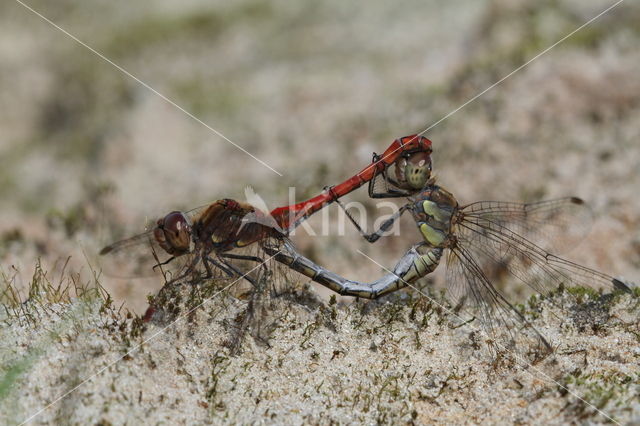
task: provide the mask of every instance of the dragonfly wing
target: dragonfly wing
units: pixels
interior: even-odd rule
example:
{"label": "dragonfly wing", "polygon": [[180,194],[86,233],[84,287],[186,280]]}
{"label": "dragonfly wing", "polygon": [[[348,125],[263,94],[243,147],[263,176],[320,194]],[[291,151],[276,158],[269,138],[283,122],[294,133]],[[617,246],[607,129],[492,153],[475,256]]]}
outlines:
{"label": "dragonfly wing", "polygon": [[189,256],[185,255],[174,259],[159,246],[153,235],[153,231],[149,231],[127,239],[116,242],[103,248],[100,252],[99,263],[102,270],[108,276],[123,278],[146,277],[155,275],[167,271],[174,275],[183,267]]}
{"label": "dragonfly wing", "polygon": [[107,246],[101,249],[99,253],[101,256],[105,255],[114,254],[120,252],[125,251],[138,246],[150,244],[150,241],[153,240],[153,231],[147,231],[147,232],[122,240],[118,241]]}
{"label": "dragonfly wing", "polygon": [[185,212],[184,213],[185,216],[188,217],[192,224],[196,218],[200,216],[200,214],[217,201],[214,201],[214,202],[197,207],[192,209]]}
{"label": "dragonfly wing", "polygon": [[467,216],[464,220],[458,223],[454,232],[458,238],[458,244],[472,251],[480,258],[483,265],[492,265],[507,272],[538,293],[547,296],[562,285],[567,287],[580,286],[595,288],[616,289],[628,289],[624,284],[608,275],[572,262],[552,254],[521,235],[493,220],[489,220],[483,217],[473,217]]}
{"label": "dragonfly wing", "polygon": [[456,312],[462,311],[474,315],[479,321],[488,339],[489,345],[496,353],[514,353],[528,361],[533,361],[551,352],[551,347],[544,338],[522,314],[516,310],[498,289],[496,289],[484,273],[473,253],[463,247],[457,247],[450,251],[447,261],[447,281],[448,285],[447,296],[454,305]]}
{"label": "dragonfly wing", "polygon": [[584,201],[576,197],[567,197],[531,203],[523,203],[492,201],[482,201],[469,204],[461,209],[463,216],[471,221],[477,220],[486,223],[491,223],[501,228],[505,228],[517,234],[526,238],[546,250],[557,253],[566,252],[575,247],[587,235],[593,221],[592,211]]}
{"label": "dragonfly wing", "polygon": [[[156,241],[153,234],[153,229],[156,225],[154,221],[147,227],[148,231],[126,239],[118,241],[103,248],[100,252],[98,261],[103,271],[109,276],[126,278],[152,276],[161,273],[167,273],[167,278],[178,276],[179,272],[192,260],[192,255],[185,255],[175,258],[168,254]],[[211,205],[206,204],[183,213],[192,223]]]}

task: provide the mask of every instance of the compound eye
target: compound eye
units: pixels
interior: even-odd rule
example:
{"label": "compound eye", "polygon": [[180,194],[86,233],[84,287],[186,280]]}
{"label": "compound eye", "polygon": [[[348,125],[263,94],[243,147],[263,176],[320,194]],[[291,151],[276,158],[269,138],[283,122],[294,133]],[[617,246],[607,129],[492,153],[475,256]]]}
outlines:
{"label": "compound eye", "polygon": [[168,214],[162,219],[158,221],[158,229],[155,233],[157,242],[169,253],[176,255],[187,253],[190,249],[191,237],[191,229],[188,221],[183,212],[175,211]]}
{"label": "compound eye", "polygon": [[174,211],[166,215],[163,220],[163,227],[165,230],[176,234],[181,232],[189,227],[188,221],[183,213],[178,211]]}

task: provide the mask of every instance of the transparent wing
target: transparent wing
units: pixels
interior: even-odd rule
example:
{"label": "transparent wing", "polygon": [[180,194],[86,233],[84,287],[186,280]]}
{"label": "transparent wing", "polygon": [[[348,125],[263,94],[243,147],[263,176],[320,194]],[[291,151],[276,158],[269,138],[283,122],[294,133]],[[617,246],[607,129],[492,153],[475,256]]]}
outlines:
{"label": "transparent wing", "polygon": [[482,270],[477,260],[472,252],[463,247],[457,247],[450,251],[447,260],[447,296],[454,305],[456,311],[462,311],[475,316],[482,326],[490,348],[496,353],[517,355],[519,361],[525,360],[532,362],[551,352],[551,348],[544,338],[509,302],[492,284]]}
{"label": "transparent wing", "polygon": [[184,213],[191,221],[193,224],[193,221],[197,219],[198,216],[212,204],[216,202],[214,200],[214,202],[197,207],[187,211]]}
{"label": "transparent wing", "polygon": [[493,218],[465,216],[463,220],[457,223],[454,232],[458,240],[458,245],[474,253],[482,265],[493,265],[495,269],[505,271],[538,293],[547,296],[562,285],[566,287],[581,286],[596,288],[629,290],[624,284],[608,275],[556,256],[505,226]]}
{"label": "transparent wing", "polygon": [[278,317],[274,316],[273,304],[277,296],[289,293],[293,291],[291,284],[293,280],[286,276],[288,269],[277,262],[262,249],[265,245],[274,250],[280,250],[284,239],[266,238],[258,243],[233,250],[229,255],[246,257],[245,259],[233,258],[226,258],[225,260],[233,263],[233,267],[239,272],[252,280],[251,284],[239,277],[228,278],[228,282],[233,285],[227,289],[233,296],[246,302],[246,309],[242,310],[233,322],[229,324],[229,337],[226,343],[232,353],[239,353],[242,349],[244,340],[247,334],[251,335],[256,343],[268,347],[271,335],[279,325]]}
{"label": "transparent wing", "polygon": [[482,201],[473,203],[461,208],[464,217],[471,221],[478,221],[484,223],[491,223],[501,228],[505,228],[533,242],[547,251],[558,253],[566,252],[577,245],[587,235],[593,221],[592,211],[584,201],[576,197],[562,198],[531,203],[524,203],[489,201]]}
{"label": "transparent wing", "polygon": [[551,253],[532,241],[536,239],[544,245],[551,231],[558,233],[573,226],[572,218],[580,215],[584,204],[579,199],[565,198],[529,204],[494,202],[479,202],[464,207],[452,230],[456,238],[456,244],[448,257],[447,280],[447,295],[454,304],[474,312],[491,339],[495,339],[498,345],[524,355],[531,355],[530,348],[536,348],[535,353],[549,349],[547,342],[494,285],[501,274],[516,278],[534,291],[546,297],[563,285],[567,287],[579,286],[628,290],[624,284],[610,276],[559,257]]}
{"label": "transparent wing", "polygon": [[[178,271],[182,270],[192,257],[185,255],[175,258],[165,252],[155,240],[152,228],[150,230],[126,239],[115,242],[103,248],[99,253],[98,262],[103,272],[108,276],[124,278],[146,277],[167,272],[173,276],[177,276]],[[208,205],[204,205],[188,211],[184,214],[193,222]]]}
{"label": "transparent wing", "polygon": [[147,277],[168,272],[176,277],[178,270],[182,269],[190,256],[186,255],[174,259],[160,247],[153,236],[153,231],[149,231],[127,239],[116,242],[103,248],[98,259],[101,269],[107,276],[122,278]]}

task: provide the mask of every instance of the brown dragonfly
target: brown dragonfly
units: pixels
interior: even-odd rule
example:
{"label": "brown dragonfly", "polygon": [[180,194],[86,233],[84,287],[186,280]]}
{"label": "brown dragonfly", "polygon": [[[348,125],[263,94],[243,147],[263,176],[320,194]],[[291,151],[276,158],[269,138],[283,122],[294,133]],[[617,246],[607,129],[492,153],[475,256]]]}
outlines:
{"label": "brown dragonfly", "polygon": [[[271,225],[268,216],[249,204],[229,199],[221,199],[210,204],[185,212],[173,211],[158,220],[153,228],[136,236],[109,245],[100,250],[100,255],[105,257],[111,270],[118,265],[128,264],[134,266],[133,275],[144,275],[157,270],[170,277],[170,281],[178,281],[191,276],[195,279],[211,278],[214,274],[214,268],[225,273],[230,277],[243,277],[255,284],[250,277],[243,274],[230,260],[243,260],[264,263],[263,259],[253,255],[230,253],[232,250],[244,248],[257,242],[272,239],[283,239],[284,235],[276,224]],[[204,268],[205,274],[199,274],[200,264]]]}
{"label": "brown dragonfly", "polygon": [[[406,163],[406,158],[419,154],[425,163],[430,165],[431,141],[423,136],[411,135],[394,140],[382,155],[355,175],[308,200],[288,206],[280,207],[268,212],[264,203],[258,209],[251,204],[230,199],[222,199],[187,212],[173,211],[157,221],[152,228],[136,236],[111,244],[100,251],[103,267],[109,275],[143,276],[151,274],[155,271],[161,271],[173,281],[181,280],[191,275],[198,279],[211,277],[218,270],[230,276],[245,276],[233,265],[232,260],[243,260],[263,263],[263,259],[258,256],[262,243],[276,248],[286,237],[290,231],[311,215],[341,197],[353,191],[373,179],[392,165]],[[254,249],[252,255],[232,253]],[[204,269],[205,274],[199,274],[200,269]]]}
{"label": "brown dragonfly", "polygon": [[[243,278],[251,283],[256,291],[252,291],[246,316],[242,323],[246,325],[255,315],[254,300],[259,299],[264,287],[260,285],[262,279],[253,277],[239,269],[234,262],[239,260],[257,262],[264,273],[262,278],[268,275],[262,248],[267,247],[277,253],[283,244],[290,245],[287,239],[288,232],[312,214],[366,183],[391,166],[404,164],[409,157],[418,154],[430,165],[431,141],[421,136],[412,135],[396,139],[375,161],[347,180],[304,202],[275,209],[268,213],[265,204],[258,209],[251,204],[228,199],[223,199],[187,212],[173,211],[157,221],[153,227],[142,234],[111,244],[100,251],[103,260],[102,265],[111,275],[121,275],[118,271],[126,271],[124,275],[135,276],[146,275],[156,270],[162,272],[167,283],[158,296],[171,289],[170,284],[189,279],[195,283],[214,276],[217,272],[222,272],[230,278]],[[145,320],[151,319],[156,309],[156,297],[145,314]],[[252,329],[259,330],[259,324]],[[238,347],[238,340],[232,347]]]}

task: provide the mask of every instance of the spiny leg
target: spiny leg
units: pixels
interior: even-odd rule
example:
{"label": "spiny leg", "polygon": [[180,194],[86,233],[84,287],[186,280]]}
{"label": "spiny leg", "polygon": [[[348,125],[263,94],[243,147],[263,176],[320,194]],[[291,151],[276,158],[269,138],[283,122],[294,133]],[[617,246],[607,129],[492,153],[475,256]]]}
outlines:
{"label": "spiny leg", "polygon": [[151,270],[155,271],[156,267],[160,270],[162,274],[165,281],[165,285],[170,284],[168,283],[166,274],[162,267],[163,266],[167,264],[176,258],[175,256],[171,256],[168,260],[164,262],[160,262],[160,260],[156,250],[154,246],[152,244],[151,249],[152,253],[154,260],[155,258],[156,263]]}
{"label": "spiny leg", "polygon": [[178,286],[180,281],[191,274],[200,260],[200,256],[194,256],[189,265],[184,268],[185,272],[174,278],[166,282],[158,292],[150,301],[149,307],[147,309],[144,316],[144,321],[146,322],[152,319],[153,316],[157,309],[165,304],[172,297],[172,291]]}
{"label": "spiny leg", "polygon": [[261,258],[257,256],[245,255],[241,255],[230,253],[222,253],[218,256],[231,259],[245,260],[252,261],[258,263],[260,263],[262,268],[266,271],[267,267],[265,261]]}
{"label": "spiny leg", "polygon": [[[368,187],[368,193],[370,198],[378,199],[383,198],[398,198],[411,196],[413,194],[411,192],[397,188],[389,188],[389,183],[395,187],[399,187],[398,183],[387,175],[387,171],[386,169],[380,172],[382,176],[385,186],[386,191],[382,192],[376,192],[375,185],[375,178],[369,181]],[[382,157],[378,155],[374,151],[373,155],[372,164],[374,164],[379,161]]]}
{"label": "spiny leg", "polygon": [[306,276],[339,294],[364,298],[374,299],[405,287],[410,284],[434,271],[438,265],[442,254],[442,249],[429,247],[422,243],[411,248],[400,260],[392,272],[371,283],[364,283],[346,279],[316,264],[296,251],[294,246],[290,242],[286,242],[280,251],[267,246],[263,249],[277,261]]}
{"label": "spiny leg", "polygon": [[[229,346],[232,354],[238,354],[241,349],[245,334],[249,331],[252,337],[257,341],[269,347],[268,336],[262,335],[266,328],[268,335],[270,324],[265,324],[265,320],[267,313],[265,303],[262,299],[265,293],[266,286],[265,281],[267,277],[266,272],[256,282],[245,274],[241,275],[252,284],[253,290],[250,295],[246,308],[242,315],[242,320],[231,334],[229,342]],[[260,261],[264,267],[264,262],[259,258],[254,256],[230,255],[225,257],[246,260]],[[240,276],[240,271],[236,269],[237,272]],[[227,266],[232,267],[229,263]]]}
{"label": "spiny leg", "polygon": [[153,267],[152,270],[156,271],[155,270],[156,268],[160,268],[162,271],[162,268],[161,267],[168,264],[172,261],[176,259],[176,256],[171,256],[169,259],[163,262],[156,263]]}
{"label": "spiny leg", "polygon": [[197,264],[200,260],[199,256],[194,256],[194,257],[189,264],[189,265],[184,268],[184,272],[176,277],[167,282],[166,285],[171,285],[179,281],[180,281],[190,275],[194,270]]}
{"label": "spiny leg", "polygon": [[224,259],[224,257],[231,257],[222,255],[228,255],[228,253],[222,253],[218,255],[218,259],[221,263],[225,265],[225,267],[232,271],[238,278],[243,278],[249,282],[254,288],[258,288],[258,283],[252,278],[248,276],[248,273],[244,273],[240,270]]}
{"label": "spiny leg", "polygon": [[259,263],[263,273],[262,277],[267,277],[269,273],[265,260],[257,256],[247,255],[242,255],[230,253],[224,253],[219,256],[231,259],[244,260],[250,261],[254,262]]}
{"label": "spiny leg", "polygon": [[395,222],[403,213],[411,208],[412,204],[403,205],[400,209],[381,224],[380,225],[377,230],[369,234],[365,233],[362,228],[348,211],[344,205],[340,200],[336,199],[336,203],[341,207],[347,217],[356,228],[359,232],[368,242],[373,243],[377,241],[381,237],[393,226]]}
{"label": "spiny leg", "polygon": [[209,264],[210,263],[217,268],[223,271],[230,278],[235,276],[235,272],[227,268],[226,266],[212,258],[211,256],[207,256],[203,259],[205,259],[205,267],[207,271],[207,276],[204,278],[210,278],[214,275]]}
{"label": "spiny leg", "polygon": [[405,198],[414,195],[408,191],[391,188],[386,192],[375,192],[375,189],[373,187],[373,183],[369,183],[369,197],[374,199],[393,198]]}

